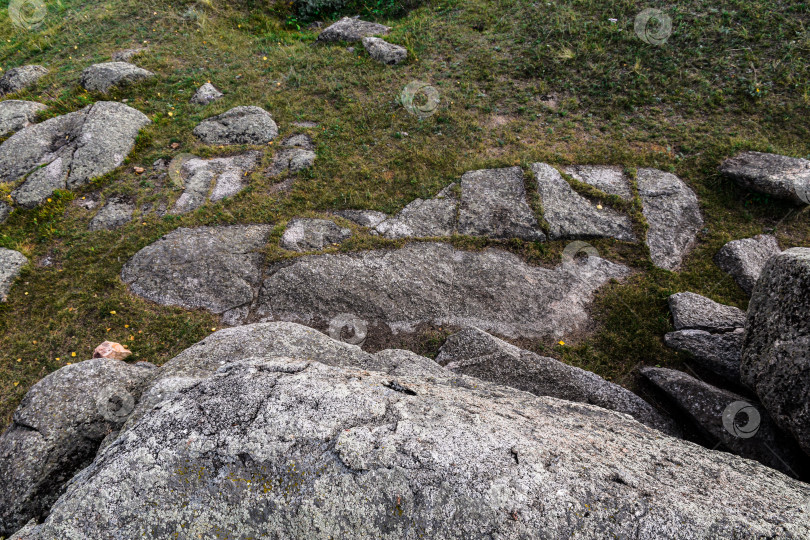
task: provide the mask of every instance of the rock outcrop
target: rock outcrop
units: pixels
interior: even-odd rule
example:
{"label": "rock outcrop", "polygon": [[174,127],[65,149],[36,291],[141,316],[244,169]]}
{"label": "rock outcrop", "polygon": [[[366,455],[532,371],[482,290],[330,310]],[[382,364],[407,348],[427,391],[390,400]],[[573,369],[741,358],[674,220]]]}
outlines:
{"label": "rock outcrop", "polygon": [[281,149],[274,155],[272,164],[267,174],[272,177],[277,176],[285,172],[295,173],[312,166],[316,160],[315,146],[313,140],[308,135],[302,134],[298,134],[286,138],[281,144]]}
{"label": "rock outcrop", "polygon": [[742,357],[741,378],[757,395],[776,423],[794,436],[806,453],[810,454],[810,316],[810,248],[791,248],[770,259],[762,273],[749,305]]}
{"label": "rock outcrop", "polygon": [[127,62],[115,62],[110,62],[93,65],[83,70],[80,79],[80,84],[85,90],[106,93],[112,88],[127,85],[156,76],[155,74],[149,71],[134,65]]}
{"label": "rock outcrop", "polygon": [[302,218],[291,220],[288,224],[282,236],[280,243],[281,247],[285,249],[300,252],[321,250],[334,244],[339,244],[351,237],[352,233],[350,229],[340,227],[331,220]]}
{"label": "rock outcrop", "polygon": [[190,156],[179,165],[179,170],[170,172],[183,183],[184,190],[170,211],[174,214],[183,214],[194,210],[202,206],[207,201],[216,202],[228,197],[233,197],[247,187],[246,176],[260,165],[262,157],[262,152],[255,151],[223,158],[205,159]]}
{"label": "rock outcrop", "polygon": [[0,137],[4,137],[31,125],[35,121],[37,114],[47,109],[45,105],[36,102],[17,100],[0,101]]}
{"label": "rock outcrop", "polygon": [[781,252],[775,237],[770,235],[758,235],[752,238],[737,240],[727,243],[716,255],[714,259],[717,265],[725,272],[732,276],[737,283],[748,295],[752,294],[757,281],[768,260]]}
{"label": "rock outcrop", "polygon": [[135,206],[131,199],[124,197],[113,197],[102,207],[89,223],[88,227],[90,231],[105,230],[113,230],[121,227],[132,220],[133,213],[135,210]]}
{"label": "rock outcrop", "polygon": [[317,39],[318,42],[334,42],[338,41],[353,42],[361,41],[365,37],[369,37],[377,35],[387,35],[391,28],[381,24],[364,21],[357,18],[344,17],[335,23],[324,29],[319,35]]}
{"label": "rock outcrop", "polygon": [[48,70],[42,66],[38,65],[26,65],[8,70],[0,79],[0,95],[15,93],[35,84],[38,80],[47,74]]}
{"label": "rock outcrop", "polygon": [[668,347],[692,355],[700,366],[722,377],[727,381],[735,385],[740,385],[740,371],[743,337],[743,330],[739,329],[735,331],[717,334],[713,334],[702,330],[687,329],[668,333],[664,336],[664,342]]}
{"label": "rock outcrop", "polygon": [[406,48],[401,46],[389,43],[381,38],[371,37],[364,37],[362,40],[363,45],[368,54],[375,60],[386,65],[394,65],[406,60],[408,52]]}
{"label": "rock outcrop", "polygon": [[134,146],[138,131],[151,122],[144,114],[121,103],[113,102],[98,102],[79,111],[56,117],[28,127],[14,134],[0,146],[0,184],[26,179],[11,194],[14,201],[23,207],[33,207],[44,201],[57,189],[71,189],[85,185],[91,180],[108,173],[121,165]]}
{"label": "rock outcrop", "polygon": [[676,330],[695,329],[714,333],[732,331],[744,327],[746,315],[743,311],[736,307],[720,304],[700,295],[689,292],[672,294],[668,299],[668,304],[673,317],[674,326]]}
{"label": "rock outcrop", "polygon": [[256,145],[266,144],[274,139],[278,134],[278,127],[269,113],[260,107],[252,106],[239,106],[219,115],[206,119],[193,129],[194,135],[206,144],[217,145],[233,145],[237,144]]}
{"label": "rock outcrop", "polygon": [[744,152],[723,162],[720,168],[720,172],[746,189],[770,195],[777,198],[789,200],[801,204],[810,204],[810,161],[803,159],[773,154],[757,152]]}
{"label": "rock outcrop", "polygon": [[4,248],[0,248],[0,302],[5,302],[14,280],[19,276],[21,270],[29,261],[23,254],[16,251]]}

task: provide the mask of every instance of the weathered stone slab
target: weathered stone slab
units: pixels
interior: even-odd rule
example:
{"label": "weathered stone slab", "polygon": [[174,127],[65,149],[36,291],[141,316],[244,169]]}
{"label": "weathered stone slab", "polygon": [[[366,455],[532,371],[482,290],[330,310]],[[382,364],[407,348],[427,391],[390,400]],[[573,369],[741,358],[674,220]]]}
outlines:
{"label": "weathered stone slab", "polygon": [[717,265],[725,272],[731,275],[742,289],[748,294],[752,294],[757,281],[768,260],[781,252],[776,237],[769,235],[758,235],[752,238],[737,240],[727,243],[716,255],[714,259]]}

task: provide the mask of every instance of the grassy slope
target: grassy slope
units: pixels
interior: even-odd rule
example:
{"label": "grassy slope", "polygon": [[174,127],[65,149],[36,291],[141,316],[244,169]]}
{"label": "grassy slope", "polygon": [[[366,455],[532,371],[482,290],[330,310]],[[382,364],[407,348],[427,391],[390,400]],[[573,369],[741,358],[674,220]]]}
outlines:
{"label": "grassy slope", "polygon": [[[592,242],[600,252],[640,269],[638,276],[600,292],[595,310],[599,327],[591,336],[571,336],[566,345],[536,342],[524,345],[632,386],[634,368],[640,364],[676,365],[681,359],[661,344],[661,335],[671,328],[665,301],[669,294],[688,289],[743,308],[747,301],[741,290],[710,261],[725,241],[775,231],[783,246],[806,245],[810,234],[808,215],[788,205],[742,191],[716,174],[719,161],[743,148],[810,157],[810,84],[806,60],[810,47],[808,4],[736,0],[683,2],[664,7],[673,17],[674,34],[663,47],[651,47],[633,35],[633,17],[647,5],[631,1],[573,0],[552,3],[517,0],[439,0],[394,22],[390,40],[407,46],[411,54],[406,64],[390,68],[375,63],[361,49],[349,53],[345,46],[313,46],[316,34],[287,24],[284,6],[227,7],[225,2],[205,3],[117,0],[104,3],[66,0],[53,5],[45,26],[34,32],[19,31],[0,10],[0,68],[34,62],[48,66],[52,72],[36,87],[14,97],[48,103],[45,118],[75,110],[102,98],[76,87],[82,68],[107,59],[112,51],[146,43],[150,49],[134,62],[159,74],[155,80],[115,92],[110,99],[126,99],[155,122],[144,131],[128,164],[78,193],[62,193],[40,209],[16,212],[0,230],[0,246],[18,249],[36,262],[49,255],[55,266],[28,268],[0,310],[0,416],[5,421],[31,384],[68,362],[84,359],[106,338],[128,344],[138,359],[161,363],[211,332],[218,322],[210,314],[156,306],[129,295],[117,276],[122,265],[137,250],[178,226],[258,222],[282,225],[289,218],[343,208],[366,208],[394,212],[416,197],[429,197],[467,170],[534,162],[620,164],[630,168],[651,166],[674,171],[697,190],[707,226],[680,274],[653,269],[643,248],[609,241]],[[295,120],[316,120],[317,161],[288,194],[272,194],[270,181],[256,174],[251,188],[235,198],[180,218],[146,216],[115,232],[87,232],[90,214],[70,202],[91,193],[132,195],[141,202],[173,201],[180,192],[132,169],[181,152],[215,155],[226,151],[199,146],[190,132],[201,119],[244,103],[263,106],[273,114],[285,136]],[[402,88],[411,80],[430,81],[442,95],[440,112],[423,122],[407,114],[397,100]],[[498,243],[540,265],[558,262],[564,243],[538,244]],[[187,103],[195,88],[209,79],[227,94],[225,99],[204,109]],[[445,330],[434,329],[414,343],[422,353],[434,353]],[[350,250],[387,243],[362,235],[340,249]],[[477,248],[497,243],[458,237],[456,244]],[[270,248],[269,258],[285,256]]]}

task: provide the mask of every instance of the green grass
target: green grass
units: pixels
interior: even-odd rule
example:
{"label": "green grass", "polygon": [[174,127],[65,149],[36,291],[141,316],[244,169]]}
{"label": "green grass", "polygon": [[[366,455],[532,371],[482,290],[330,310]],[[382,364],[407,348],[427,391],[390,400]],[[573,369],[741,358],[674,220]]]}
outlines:
{"label": "green grass", "polygon": [[[601,254],[630,265],[639,272],[625,283],[606,287],[596,298],[594,333],[566,337],[564,346],[548,342],[521,342],[524,346],[588,369],[632,387],[638,364],[678,365],[682,358],[662,345],[662,334],[671,329],[666,296],[686,289],[744,308],[747,301],[741,290],[713,264],[712,257],[726,241],[774,231],[784,247],[807,244],[810,233],[808,215],[787,204],[741,190],[717,174],[719,161],[745,148],[810,157],[810,81],[808,63],[810,14],[808,4],[743,0],[715,2],[689,1],[666,7],[673,20],[673,36],[660,48],[644,43],[633,34],[633,18],[647,5],[629,1],[573,0],[552,3],[517,0],[435,0],[401,18],[381,21],[395,27],[388,40],[409,47],[408,62],[395,67],[378,65],[359,46],[315,45],[316,34],[297,24],[290,4],[269,2],[234,7],[222,1],[184,2],[113,0],[106,2],[64,1],[50,5],[45,25],[35,31],[20,31],[0,10],[0,66],[5,70],[27,63],[44,63],[52,72],[35,87],[13,97],[40,101],[50,106],[43,119],[79,109],[99,99],[125,99],[152,119],[125,165],[78,193],[60,193],[40,209],[16,212],[0,229],[0,246],[20,250],[33,260],[0,308],[0,414],[5,422],[31,384],[68,362],[85,359],[105,339],[120,341],[134,350],[133,359],[162,363],[211,332],[218,320],[205,312],[157,306],[129,295],[118,276],[122,265],[140,248],[179,226],[255,223],[283,224],[289,218],[351,207],[395,212],[417,197],[430,197],[468,170],[546,162],[557,164],[618,164],[631,168],[650,166],[675,172],[698,192],[707,227],[679,274],[652,268],[645,248],[608,241],[592,242]],[[299,177],[290,193],[273,193],[271,181],[255,173],[251,187],[237,197],[181,217],[140,216],[116,232],[88,232],[90,213],[73,204],[74,198],[128,194],[141,203],[173,202],[180,192],[151,174],[137,175],[132,170],[186,151],[207,157],[240,151],[200,146],[190,133],[198,121],[238,105],[260,105],[272,113],[284,136],[294,132],[292,121],[315,120],[316,165]],[[134,62],[159,74],[156,79],[103,96],[87,94],[76,85],[82,69],[117,50],[140,45],[149,46]],[[438,114],[422,121],[407,113],[399,102],[400,91],[412,80],[428,81],[441,92]],[[531,244],[456,238],[454,244],[477,249],[494,244],[518,253],[534,264],[557,263],[565,243]],[[187,104],[194,90],[209,79],[227,96],[206,108]],[[435,354],[445,330],[432,329],[408,343],[420,352]],[[392,244],[362,235],[341,248],[345,251]],[[267,258],[287,256],[270,247]],[[37,266],[47,256],[54,266]]]}

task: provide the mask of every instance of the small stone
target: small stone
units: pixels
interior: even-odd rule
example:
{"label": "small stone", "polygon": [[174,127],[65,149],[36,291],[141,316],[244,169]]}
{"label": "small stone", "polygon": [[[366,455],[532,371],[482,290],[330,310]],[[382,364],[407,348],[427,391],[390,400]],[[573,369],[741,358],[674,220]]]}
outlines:
{"label": "small stone", "polygon": [[34,123],[38,113],[47,109],[45,105],[36,102],[15,100],[0,101],[0,137],[4,137],[22,129]]}
{"label": "small stone", "polygon": [[23,254],[16,251],[4,248],[0,248],[0,302],[6,302],[8,294],[13,283],[19,275],[23,267],[28,264],[28,260]]}
{"label": "small stone", "polygon": [[359,19],[345,17],[325,29],[318,35],[317,42],[333,42],[338,41],[355,42],[360,41],[365,37],[380,35],[387,35],[391,28],[380,24],[363,21]]}
{"label": "small stone", "polygon": [[155,74],[132,64],[125,62],[110,62],[106,63],[96,64],[85,69],[82,73],[80,79],[81,86],[87,90],[97,92],[106,93],[113,87],[118,86],[122,86],[153,77]]}
{"label": "small stone", "polygon": [[104,341],[93,352],[92,358],[103,358],[117,360],[124,360],[132,354],[131,351],[119,343],[116,342]]}
{"label": "small stone", "polygon": [[145,51],[145,48],[132,48],[114,52],[111,56],[111,60],[114,62],[129,62],[137,55]]}
{"label": "small stone", "polygon": [[41,78],[48,73],[47,69],[39,65],[27,65],[8,70],[0,79],[0,95],[8,94],[17,92],[36,83]]}
{"label": "small stone", "polygon": [[739,286],[750,296],[753,292],[755,286],[764,267],[771,258],[781,253],[776,237],[769,235],[758,235],[752,238],[737,240],[727,243],[716,255],[714,259],[716,264],[725,272],[732,276]]}
{"label": "small stone", "polygon": [[134,203],[130,199],[123,197],[112,197],[98,213],[93,218],[90,222],[88,227],[90,231],[107,230],[113,230],[119,228],[132,220],[135,207]]}
{"label": "small stone", "polygon": [[196,92],[189,102],[201,105],[206,105],[222,98],[224,94],[218,90],[215,86],[210,83],[204,83]]}
{"label": "small stone", "polygon": [[669,307],[673,317],[674,326],[676,330],[695,329],[716,333],[733,331],[744,326],[746,313],[736,307],[720,304],[700,295],[689,292],[672,294],[668,299]]}
{"label": "small stone", "polygon": [[240,106],[232,109],[220,115],[206,119],[193,130],[194,135],[206,144],[219,145],[243,144],[256,145],[266,144],[274,139],[278,134],[278,129],[270,114],[262,108],[254,106]]}
{"label": "small stone", "polygon": [[380,38],[372,37],[364,37],[362,41],[364,48],[372,58],[386,65],[395,65],[405,60],[408,54],[407,49],[398,45],[391,44]]}
{"label": "small stone", "polygon": [[301,218],[290,221],[282,236],[280,244],[282,248],[297,252],[320,250],[330,245],[342,243],[352,235],[351,229],[341,228],[330,220]]}

